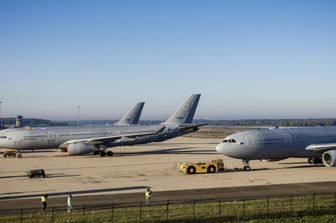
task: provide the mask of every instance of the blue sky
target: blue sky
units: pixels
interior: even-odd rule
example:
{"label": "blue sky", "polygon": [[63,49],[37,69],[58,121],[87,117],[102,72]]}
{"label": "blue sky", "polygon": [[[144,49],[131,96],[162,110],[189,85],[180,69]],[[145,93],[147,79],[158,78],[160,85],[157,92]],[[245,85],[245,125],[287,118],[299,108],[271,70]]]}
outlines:
{"label": "blue sky", "polygon": [[299,0],[281,1],[242,0],[200,1],[195,0],[111,1],[60,0],[48,1],[30,1],[0,0],[0,75],[1,79],[0,96],[2,102],[2,116],[14,116],[20,113],[26,117],[40,117],[54,120],[77,119],[77,105],[81,105],[81,119],[117,119],[137,101],[146,101],[142,119],[154,119],[167,118],[191,93],[203,93],[195,118],[227,119],[246,118],[285,118],[336,117],[336,1]]}

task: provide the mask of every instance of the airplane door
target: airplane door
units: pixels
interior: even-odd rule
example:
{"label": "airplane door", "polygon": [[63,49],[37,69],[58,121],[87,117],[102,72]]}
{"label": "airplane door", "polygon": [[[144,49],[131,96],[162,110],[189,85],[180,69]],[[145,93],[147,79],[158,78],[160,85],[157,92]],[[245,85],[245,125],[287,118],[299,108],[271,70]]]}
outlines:
{"label": "airplane door", "polygon": [[251,135],[247,135],[249,136],[246,136],[247,142],[247,146],[251,146],[249,147],[253,146],[254,142],[253,141],[253,137]]}
{"label": "airplane door", "polygon": [[288,133],[284,133],[285,143],[287,145],[292,145],[292,138],[290,134]]}

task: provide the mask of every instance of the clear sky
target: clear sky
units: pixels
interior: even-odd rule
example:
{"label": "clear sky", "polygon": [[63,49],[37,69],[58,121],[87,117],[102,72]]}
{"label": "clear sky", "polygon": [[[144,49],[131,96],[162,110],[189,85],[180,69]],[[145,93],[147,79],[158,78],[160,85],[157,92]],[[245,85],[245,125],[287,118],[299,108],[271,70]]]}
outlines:
{"label": "clear sky", "polygon": [[77,0],[31,1],[0,0],[0,100],[2,104],[2,116],[14,116],[20,113],[26,117],[46,118],[54,120],[77,119],[77,105],[81,106],[81,119],[117,119],[138,101],[146,101],[142,119],[167,118],[191,93],[203,93],[195,118],[225,119],[248,118],[283,118],[336,117],[336,1],[332,0],[272,0],[200,0],[157,0],[149,1]]}

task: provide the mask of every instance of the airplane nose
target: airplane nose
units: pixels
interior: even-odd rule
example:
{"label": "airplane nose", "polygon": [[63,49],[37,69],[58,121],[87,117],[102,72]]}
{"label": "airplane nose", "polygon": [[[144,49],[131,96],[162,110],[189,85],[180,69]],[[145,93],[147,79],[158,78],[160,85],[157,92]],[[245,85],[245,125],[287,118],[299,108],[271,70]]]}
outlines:
{"label": "airplane nose", "polygon": [[221,153],[222,143],[219,143],[216,147],[216,151],[219,153]]}

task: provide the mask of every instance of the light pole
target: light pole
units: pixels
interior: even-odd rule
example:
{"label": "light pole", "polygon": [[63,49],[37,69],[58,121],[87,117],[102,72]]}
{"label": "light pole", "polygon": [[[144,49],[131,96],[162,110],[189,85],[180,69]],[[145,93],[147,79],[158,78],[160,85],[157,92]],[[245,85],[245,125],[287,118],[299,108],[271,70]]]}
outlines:
{"label": "light pole", "polygon": [[79,127],[79,119],[80,111],[80,107],[78,104],[77,109],[77,124]]}

